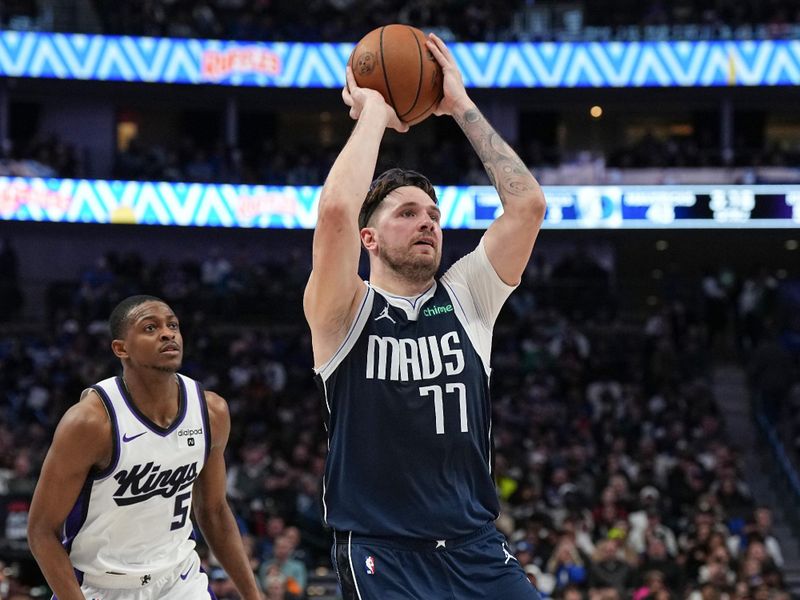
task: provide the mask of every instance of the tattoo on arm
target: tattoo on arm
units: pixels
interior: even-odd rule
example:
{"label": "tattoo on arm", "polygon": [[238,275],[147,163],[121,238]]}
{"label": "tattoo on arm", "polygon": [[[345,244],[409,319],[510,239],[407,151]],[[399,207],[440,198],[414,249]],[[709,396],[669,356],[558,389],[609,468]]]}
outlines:
{"label": "tattoo on arm", "polygon": [[498,191],[502,203],[505,204],[506,195],[523,195],[535,188],[535,180],[526,166],[516,153],[492,127],[477,109],[469,109],[462,115],[458,114],[454,115],[456,121],[464,132],[481,160],[492,184]]}

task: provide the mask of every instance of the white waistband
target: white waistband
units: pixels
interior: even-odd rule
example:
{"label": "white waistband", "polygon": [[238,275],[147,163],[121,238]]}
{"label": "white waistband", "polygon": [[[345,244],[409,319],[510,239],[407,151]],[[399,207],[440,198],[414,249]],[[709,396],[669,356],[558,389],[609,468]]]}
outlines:
{"label": "white waistband", "polygon": [[84,573],[83,582],[93,587],[109,589],[143,589],[164,578],[190,568],[196,570],[194,566],[196,553],[192,552],[185,560],[178,564],[171,567],[150,573],[130,574],[114,574],[110,573],[100,574],[96,574]]}

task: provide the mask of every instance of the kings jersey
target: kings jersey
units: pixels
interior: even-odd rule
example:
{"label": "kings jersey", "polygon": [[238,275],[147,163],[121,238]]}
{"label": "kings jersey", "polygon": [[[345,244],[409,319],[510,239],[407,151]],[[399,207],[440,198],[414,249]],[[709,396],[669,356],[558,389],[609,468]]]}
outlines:
{"label": "kings jersey", "polygon": [[112,426],[113,454],[111,464],[102,471],[92,471],[64,524],[63,541],[74,567],[80,572],[98,575],[113,574],[136,575],[153,573],[179,565],[194,550],[193,527],[190,517],[193,485],[204,465],[211,446],[208,413],[204,393],[198,382],[178,374],[179,408],[175,421],[167,428],[160,427],[140,412],[131,399],[120,377],[109,378],[93,386],[107,410]]}
{"label": "kings jersey", "polygon": [[329,451],[323,483],[323,507],[325,522],[334,529],[368,535],[447,539],[469,534],[497,517],[499,508],[492,473],[491,403],[489,393],[491,338],[495,317],[513,288],[502,282],[490,264],[482,242],[477,249],[457,262],[425,294],[411,298],[395,296],[367,284],[363,300],[344,342],[333,357],[315,372],[326,405]]}

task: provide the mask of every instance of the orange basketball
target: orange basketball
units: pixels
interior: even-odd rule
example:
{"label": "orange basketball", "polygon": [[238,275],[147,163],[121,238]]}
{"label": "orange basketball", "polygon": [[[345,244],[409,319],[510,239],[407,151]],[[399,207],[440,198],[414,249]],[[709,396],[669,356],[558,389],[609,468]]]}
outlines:
{"label": "orange basketball", "polygon": [[421,30],[404,24],[391,24],[374,29],[361,39],[351,55],[350,63],[357,85],[377,90],[394,109],[401,120],[411,125],[421,122],[431,114],[443,96],[443,78],[440,66],[425,44],[426,36]]}

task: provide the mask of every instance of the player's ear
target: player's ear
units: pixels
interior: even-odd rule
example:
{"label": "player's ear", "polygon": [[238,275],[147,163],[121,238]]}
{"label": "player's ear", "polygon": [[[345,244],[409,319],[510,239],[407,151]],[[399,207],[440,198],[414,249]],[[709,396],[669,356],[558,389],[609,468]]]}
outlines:
{"label": "player's ear", "polygon": [[128,356],[125,346],[125,341],[120,339],[112,340],[111,345],[112,350],[118,358],[124,358]]}
{"label": "player's ear", "polygon": [[361,229],[360,234],[362,243],[365,249],[369,251],[375,249],[377,246],[377,239],[375,229],[370,227],[366,227]]}

